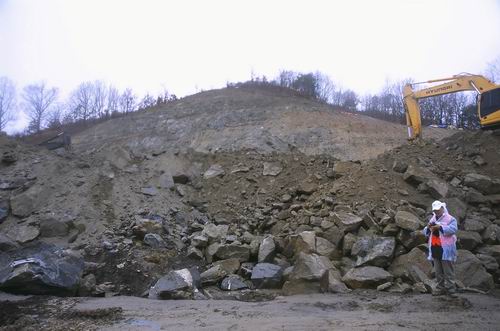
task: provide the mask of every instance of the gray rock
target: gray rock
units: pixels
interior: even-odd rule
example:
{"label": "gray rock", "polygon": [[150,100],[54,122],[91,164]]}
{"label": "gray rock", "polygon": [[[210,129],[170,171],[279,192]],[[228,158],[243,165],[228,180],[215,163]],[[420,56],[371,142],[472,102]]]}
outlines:
{"label": "gray rock", "polygon": [[171,173],[167,172],[160,175],[158,181],[158,186],[163,189],[167,189],[172,190],[175,188],[175,183]]}
{"label": "gray rock", "polygon": [[458,255],[457,260],[455,264],[455,271],[457,280],[461,281],[465,286],[487,291],[494,287],[493,277],[488,273],[487,273],[480,260],[470,252],[466,250],[458,250]]}
{"label": "gray rock", "polygon": [[244,262],[249,261],[250,255],[250,247],[246,246],[231,244],[227,245],[225,244],[219,246],[214,255],[219,259],[226,259],[235,258],[239,260],[240,262]]}
{"label": "gray rock", "polygon": [[205,258],[208,263],[210,263],[214,260],[214,256],[217,251],[221,245],[222,244],[217,243],[213,243],[208,246],[205,251]]}
{"label": "gray rock", "polygon": [[433,178],[434,179],[430,179],[426,182],[427,188],[427,192],[435,199],[442,199],[446,197],[447,197],[449,189],[447,183],[439,179]]}
{"label": "gray rock", "polygon": [[33,294],[56,295],[75,295],[78,288],[84,267],[84,262],[82,258],[70,251],[66,251],[53,245],[37,244],[36,245],[17,250],[10,255],[0,269],[0,290],[7,292],[19,294]]}
{"label": "gray rock", "polygon": [[237,272],[240,267],[240,262],[238,259],[234,258],[230,258],[230,259],[216,261],[212,264],[215,266],[220,265],[225,271],[226,269],[227,274],[232,274]]}
{"label": "gray rock", "polygon": [[395,160],[393,164],[392,169],[396,172],[400,173],[404,173],[407,169],[408,168],[408,164],[400,160]]}
{"label": "gray rock", "polygon": [[261,244],[260,245],[258,253],[258,261],[259,263],[264,262],[272,262],[273,259],[275,255],[276,246],[273,237],[269,236],[269,237],[264,238]]}
{"label": "gray rock", "polygon": [[332,226],[326,231],[322,234],[322,237],[326,239],[330,242],[337,247],[340,247],[340,245],[343,239],[345,234],[344,230],[340,228],[337,226]]}
{"label": "gray rock", "polygon": [[297,187],[296,192],[298,195],[302,194],[306,195],[310,195],[316,191],[317,191],[318,187],[317,184],[310,182],[303,182]]}
{"label": "gray rock", "polygon": [[311,254],[299,253],[296,260],[292,273],[290,275],[290,279],[295,280],[299,280],[316,281],[320,279],[327,270],[333,268],[333,265],[327,257],[315,254]]}
{"label": "gray rock", "polygon": [[13,240],[7,236],[1,233],[0,234],[0,251],[6,252],[14,250],[19,248],[20,246]]}
{"label": "gray rock", "polygon": [[41,237],[63,237],[68,235],[70,228],[70,222],[66,221],[57,219],[53,217],[44,217],[40,222],[40,233]]}
{"label": "gray rock", "polygon": [[264,162],[263,165],[263,173],[261,173],[265,176],[276,176],[280,174],[282,172],[283,168],[280,162]]}
{"label": "gray rock", "polygon": [[482,239],[479,233],[471,231],[464,231],[460,230],[457,232],[458,244],[460,248],[472,251],[473,250],[479,245],[482,244]]}
{"label": "gray rock", "polygon": [[320,288],[322,292],[327,293],[325,292],[336,293],[347,293],[351,291],[341,280],[341,275],[339,271],[333,268],[331,268],[324,273],[320,280]]}
{"label": "gray rock", "polygon": [[458,198],[454,197],[446,199],[447,208],[450,214],[454,216],[459,222],[463,221],[466,215],[467,209],[467,204]]}
{"label": "gray rock", "polygon": [[482,232],[488,226],[485,223],[476,219],[466,219],[463,224],[464,229],[467,231]]}
{"label": "gray rock", "polygon": [[90,296],[95,292],[96,288],[96,278],[94,274],[89,274],[84,277],[83,278],[80,284],[78,291],[78,295],[81,296]]}
{"label": "gray rock", "polygon": [[232,274],[224,278],[221,283],[220,288],[227,291],[238,290],[248,289],[249,287],[247,283],[245,282],[243,278],[238,275],[236,275]]}
{"label": "gray rock", "polygon": [[375,288],[379,285],[393,280],[393,276],[382,268],[371,266],[365,266],[367,267],[354,268],[350,270],[343,276],[342,281],[350,287],[353,288]]}
{"label": "gray rock", "polygon": [[430,278],[431,277],[432,267],[431,262],[427,260],[427,256],[425,252],[424,252],[418,248],[413,248],[409,253],[401,255],[395,258],[387,270],[397,278],[402,278],[406,280],[411,280],[411,267],[416,266],[425,273],[426,276]]}
{"label": "gray rock", "polygon": [[421,226],[419,218],[413,214],[406,211],[398,211],[395,216],[396,225],[403,229],[414,231],[420,228]]}
{"label": "gray rock", "polygon": [[191,245],[194,247],[202,249],[208,246],[209,239],[206,236],[202,235],[196,235],[198,236],[194,236],[191,240]]}
{"label": "gray rock", "polygon": [[194,260],[198,260],[200,261],[204,260],[204,255],[202,251],[195,247],[190,247],[187,252],[186,257]]}
{"label": "gray rock", "polygon": [[402,229],[401,229],[397,235],[397,241],[401,244],[407,249],[410,250],[419,245],[427,243],[427,240],[425,236],[422,232],[421,230],[410,231]]}
{"label": "gray rock", "polygon": [[227,231],[228,233],[229,226],[224,224],[216,225],[212,223],[207,223],[202,231],[202,235],[207,237],[210,243],[216,242],[220,242],[221,240],[227,236]]}
{"label": "gray rock", "polygon": [[491,273],[495,273],[499,268],[499,264],[494,257],[488,255],[482,254],[477,254],[476,256],[481,262],[487,271]]}
{"label": "gray rock", "polygon": [[252,272],[255,265],[255,263],[251,262],[246,262],[242,263],[238,272],[238,274],[239,274],[246,279],[250,279],[251,277]]}
{"label": "gray rock", "polygon": [[409,164],[406,170],[406,171],[403,176],[404,180],[416,186],[423,183],[427,182],[430,179],[435,178],[434,174],[428,170],[424,168]]}
{"label": "gray rock", "polygon": [[168,274],[160,278],[149,291],[149,299],[190,299],[194,298],[196,292],[199,292],[198,288],[200,280],[200,276],[193,268],[192,270],[186,269],[182,269],[169,272]]}
{"label": "gray rock", "polygon": [[141,189],[141,193],[148,196],[154,196],[158,194],[158,192],[157,188],[153,187],[146,187]]}
{"label": "gray rock", "polygon": [[172,178],[174,182],[174,183],[179,184],[183,184],[183,185],[187,184],[190,180],[190,176],[188,174],[180,173],[174,173],[173,175],[172,173]]}
{"label": "gray rock", "polygon": [[221,177],[225,175],[225,172],[221,165],[217,164],[213,164],[215,165],[211,165],[209,169],[203,174],[204,179],[208,179],[216,177]]}
{"label": "gray rock", "polygon": [[485,230],[483,231],[482,236],[483,241],[487,244],[493,245],[496,244],[500,243],[500,226],[496,224],[492,224],[488,226],[487,226]]}
{"label": "gray rock", "polygon": [[11,211],[13,215],[20,217],[27,217],[35,211],[41,206],[42,202],[41,200],[43,196],[42,188],[38,186],[33,186],[26,191],[19,194],[11,197],[10,200]]}
{"label": "gray rock", "polygon": [[7,217],[9,213],[10,206],[9,205],[9,201],[7,200],[0,200],[0,223],[4,221]]}
{"label": "gray rock", "polygon": [[145,235],[143,241],[145,242],[144,243],[153,248],[161,248],[166,246],[165,242],[164,241],[160,235],[152,233],[149,233]]}
{"label": "gray rock", "polygon": [[500,245],[484,245],[484,246],[477,249],[477,251],[478,253],[488,255],[494,257],[500,265]]}
{"label": "gray rock", "polygon": [[490,177],[474,173],[470,173],[465,176],[464,181],[464,185],[477,189],[480,192],[484,194],[495,194],[500,193],[500,180],[490,178]]}
{"label": "gray rock", "polygon": [[266,288],[281,288],[282,284],[282,276],[283,272],[281,267],[277,265],[268,263],[257,263],[252,270],[251,280],[255,288],[259,289]]}
{"label": "gray rock", "polygon": [[222,265],[216,265],[212,267],[201,273],[200,277],[201,281],[201,283],[203,286],[215,284],[219,283],[223,278],[230,274]]}
{"label": "gray rock", "polygon": [[357,240],[357,236],[351,233],[347,233],[344,237],[342,247],[343,255],[346,256],[350,256],[352,247]]}
{"label": "gray rock", "polygon": [[320,255],[328,257],[331,257],[332,253],[336,250],[336,246],[334,245],[326,239],[320,237],[316,237],[316,252]]}
{"label": "gray rock", "polygon": [[19,243],[22,244],[26,243],[35,239],[40,235],[40,232],[38,227],[33,225],[19,225],[14,228],[10,228],[7,233],[7,236],[13,239]]}
{"label": "gray rock", "polygon": [[360,217],[351,213],[339,211],[333,214],[333,219],[337,226],[344,230],[346,232],[348,232],[357,231],[362,224],[364,220]]}
{"label": "gray rock", "polygon": [[357,257],[356,266],[371,265],[381,267],[385,267],[389,265],[392,260],[396,244],[394,238],[391,237],[362,236],[364,237],[359,237],[352,247],[350,254]]}

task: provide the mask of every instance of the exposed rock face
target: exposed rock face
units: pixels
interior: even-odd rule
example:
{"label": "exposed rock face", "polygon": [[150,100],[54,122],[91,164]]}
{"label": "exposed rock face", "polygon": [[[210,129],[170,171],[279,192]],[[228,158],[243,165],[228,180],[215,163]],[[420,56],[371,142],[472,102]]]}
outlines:
{"label": "exposed rock face", "polygon": [[374,288],[382,284],[393,280],[393,276],[388,272],[381,268],[372,266],[365,266],[367,267],[354,268],[350,270],[343,276],[342,281],[352,288]]}
{"label": "exposed rock face", "polygon": [[31,247],[21,249],[6,258],[0,272],[0,289],[4,291],[19,294],[71,295],[75,295],[78,288],[83,271],[84,266],[84,262],[82,258],[72,252],[63,250],[55,246],[42,244],[38,244]]}
{"label": "exposed rock face", "polygon": [[150,288],[149,293],[149,299],[191,299],[195,296],[195,292],[198,292],[199,276],[195,270],[183,269],[169,272],[169,273],[158,280],[153,287]]}
{"label": "exposed rock face", "polygon": [[371,265],[381,267],[385,267],[389,265],[392,259],[396,245],[394,237],[363,236],[365,237],[359,237],[350,250],[352,255],[357,257],[356,266]]}

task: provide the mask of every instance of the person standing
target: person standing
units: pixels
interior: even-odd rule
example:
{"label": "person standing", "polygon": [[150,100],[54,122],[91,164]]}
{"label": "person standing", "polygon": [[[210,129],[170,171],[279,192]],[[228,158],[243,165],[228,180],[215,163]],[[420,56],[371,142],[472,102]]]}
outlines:
{"label": "person standing", "polygon": [[445,203],[435,200],[432,204],[433,215],[428,224],[422,231],[428,238],[429,249],[428,260],[432,261],[437,282],[437,286],[436,291],[433,291],[432,295],[442,295],[446,294],[453,298],[457,298],[455,279],[454,266],[457,256],[456,242],[457,222],[455,218],[449,214]]}

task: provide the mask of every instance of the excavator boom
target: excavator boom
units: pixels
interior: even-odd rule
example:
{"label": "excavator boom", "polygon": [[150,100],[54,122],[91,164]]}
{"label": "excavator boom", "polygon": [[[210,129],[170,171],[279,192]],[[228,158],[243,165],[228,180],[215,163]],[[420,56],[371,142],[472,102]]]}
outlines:
{"label": "excavator boom", "polygon": [[[422,138],[421,114],[418,100],[436,96],[465,91],[475,91],[481,96],[478,99],[478,114],[482,128],[489,128],[500,124],[500,85],[497,85],[480,75],[462,74],[451,77],[416,83],[406,84],[403,90],[403,101],[405,109],[409,139],[412,140]],[[414,86],[421,84],[436,83],[443,82],[443,83],[418,90],[414,90]]]}

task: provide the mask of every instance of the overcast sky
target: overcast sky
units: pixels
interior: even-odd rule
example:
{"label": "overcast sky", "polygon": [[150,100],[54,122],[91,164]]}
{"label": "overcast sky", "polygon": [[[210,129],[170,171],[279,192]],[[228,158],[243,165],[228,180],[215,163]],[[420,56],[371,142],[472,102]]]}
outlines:
{"label": "overcast sky", "polygon": [[210,0],[155,1],[151,0],[0,0],[0,76],[7,76],[16,82],[18,91],[26,84],[41,80],[60,88],[64,96],[82,81],[101,79],[122,89],[130,86],[137,94],[157,93],[165,88],[181,97],[199,90],[223,87],[227,81],[241,81],[249,79],[251,73],[273,77],[282,69],[307,72],[319,70],[327,74],[335,81],[362,94],[378,92],[387,78],[394,80],[409,77],[420,80],[444,77],[462,72],[481,73],[489,62],[500,55],[500,0],[356,0],[334,1]]}

